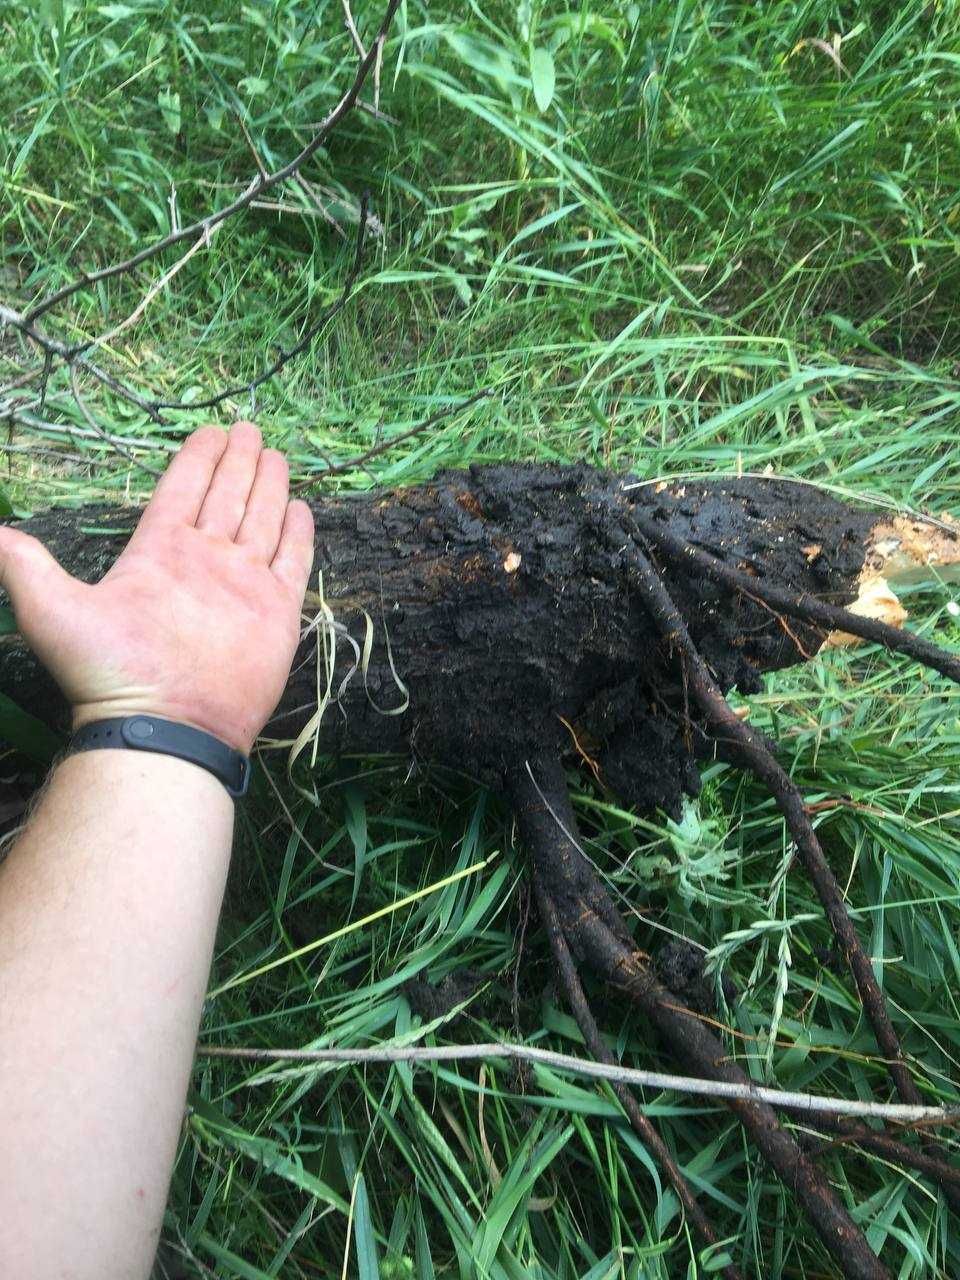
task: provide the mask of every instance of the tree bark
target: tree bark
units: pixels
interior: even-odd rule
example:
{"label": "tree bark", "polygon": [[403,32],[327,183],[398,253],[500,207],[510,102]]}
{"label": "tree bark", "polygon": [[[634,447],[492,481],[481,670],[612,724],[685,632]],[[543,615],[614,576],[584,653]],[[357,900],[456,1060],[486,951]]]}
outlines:
{"label": "tree bark", "polygon": [[[314,501],[323,601],[362,651],[369,631],[373,638],[366,673],[355,671],[315,734],[321,754],[401,751],[463,768],[487,780],[499,779],[506,764],[547,751],[581,750],[626,803],[675,811],[683,792],[698,790],[697,757],[705,746],[672,656],[666,652],[623,566],[624,518],[633,512],[657,519],[675,535],[764,581],[841,605],[855,598],[881,520],[805,485],[757,479],[642,486],[584,467],[506,465],[444,473],[423,487]],[[667,564],[663,580],[722,689],[757,690],[763,672],[795,663],[819,649],[825,631],[802,621],[785,622],[773,610],[693,571]],[[94,582],[110,567],[136,523],[136,510],[89,508],[38,515],[19,526],[38,537],[75,576]],[[26,709],[55,724],[65,724],[66,707],[51,683],[16,636],[0,639],[0,688]],[[305,636],[280,707],[266,730],[267,738],[294,738],[317,710],[317,627]],[[336,635],[335,696],[356,657],[343,631]],[[310,592],[304,624],[320,615],[318,591]]]}

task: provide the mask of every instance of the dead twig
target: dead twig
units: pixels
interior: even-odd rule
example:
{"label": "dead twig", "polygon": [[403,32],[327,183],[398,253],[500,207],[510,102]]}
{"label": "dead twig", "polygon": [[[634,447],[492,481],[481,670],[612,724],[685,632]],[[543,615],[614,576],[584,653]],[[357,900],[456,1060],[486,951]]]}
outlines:
{"label": "dead twig", "polygon": [[96,420],[86,404],[80,392],[77,367],[75,363],[71,363],[69,367],[71,388],[74,399],[84,419],[92,431],[111,448],[118,452],[137,468],[146,471],[158,478],[163,474],[158,469],[140,460],[123,445],[115,439],[112,440],[106,431]]}
{"label": "dead twig", "polygon": [[[211,409],[246,392],[252,399],[257,388],[280,372],[290,361],[308,349],[324,326],[346,305],[356,286],[368,224],[368,197],[365,193],[361,204],[354,261],[339,295],[290,349],[282,349],[274,362],[251,381],[195,402],[148,400],[90,361],[85,353],[108,344],[140,321],[149,305],[199,251],[208,246],[222,223],[252,205],[263,204],[262,196],[292,176],[301,181],[309,195],[301,170],[359,100],[359,94],[372,69],[377,103],[382,55],[387,34],[400,0],[390,0],[370,51],[364,50],[350,12],[348,0],[343,0],[349,26],[361,53],[353,82],[331,112],[315,127],[309,141],[290,162],[269,173],[241,118],[240,125],[254,158],[258,173],[231,202],[186,226],[180,225],[174,188],[170,195],[170,232],[126,259],[80,276],[32,304],[24,313],[0,304],[0,324],[12,327],[43,352],[42,371],[14,381],[8,391],[39,375],[41,379],[40,409],[44,407],[48,380],[56,358],[68,366],[74,398],[85,420],[106,442],[111,439],[95,420],[78,390],[77,367],[147,414],[155,422],[162,425],[161,409],[194,412]],[[86,287],[135,271],[137,267],[183,241],[193,241],[188,250],[154,282],[128,316],[97,337],[69,344],[48,335],[37,324],[48,312]],[[0,411],[12,423],[14,415]]]}
{"label": "dead twig", "polygon": [[293,492],[300,492],[335,475],[342,474],[363,467],[366,463],[399,445],[421,434],[441,421],[492,395],[494,388],[485,388],[467,398],[445,407],[418,424],[372,447],[363,453],[341,463],[329,465],[317,474],[290,487]]}
{"label": "dead twig", "polygon": [[211,242],[211,233],[203,232],[195,242],[149,289],[131,313],[103,335],[76,345],[70,349],[66,359],[73,369],[77,357],[96,347],[106,346],[117,337],[137,323],[151,303],[199,250],[209,246]]}
{"label": "dead twig", "polygon": [[92,457],[81,452],[70,453],[38,447],[34,444],[21,444],[10,442],[0,441],[0,452],[10,454],[27,454],[33,457],[41,457],[61,462],[66,462],[83,466],[97,466],[114,465],[108,459]]}
{"label": "dead twig", "polygon": [[350,6],[349,0],[341,0],[345,18],[345,24],[353,42],[356,50],[361,59],[366,58],[366,51],[357,30]]}
{"label": "dead twig", "polygon": [[379,42],[385,38],[401,0],[388,0],[387,8],[373,45],[360,62],[353,82],[334,108],[323,120],[309,141],[291,161],[270,173],[259,173],[233,202],[184,227],[179,227],[124,260],[91,272],[86,272],[43,298],[29,308],[23,318],[23,325],[31,326],[46,313],[81,290],[100,282],[129,272],[176,244],[208,234],[221,223],[241,211],[265,192],[297,173],[320,148],[331,133],[354,106],[376,59]]}
{"label": "dead twig", "polygon": [[53,361],[56,357],[68,365],[74,364],[118,395],[145,412],[159,425],[163,425],[163,421],[153,403],[123,384],[117,378],[77,352],[75,348],[54,338],[27,321],[23,315],[10,307],[0,303],[0,326],[7,325],[18,330],[44,353],[44,364],[42,372],[43,388],[40,398],[41,410],[45,401],[46,387]]}
{"label": "dead twig", "polygon": [[249,382],[232,386],[206,399],[188,403],[180,401],[161,401],[156,403],[156,409],[163,410],[200,411],[216,407],[225,401],[246,394],[252,395],[262,385],[271,379],[291,361],[309,348],[319,333],[346,305],[352,296],[362,263],[362,255],[366,234],[369,194],[365,192],[361,199],[360,214],[353,262],[339,294],[333,303],[328,306],[295,344],[288,349],[282,349],[274,362]]}
{"label": "dead twig", "polygon": [[378,1063],[467,1061],[480,1059],[525,1061],[591,1078],[632,1085],[723,1099],[759,1101],[809,1114],[835,1114],[907,1121],[926,1119],[945,1125],[960,1124],[960,1110],[937,1107],[915,1107],[797,1093],[759,1086],[742,1076],[739,1081],[691,1077],[600,1063],[530,1045],[501,1041],[486,1043],[425,1046],[414,1045],[308,1050],[293,1048],[270,1048],[200,1044],[196,1052],[203,1057],[236,1059],[295,1065],[362,1065]]}
{"label": "dead twig", "polygon": [[134,438],[104,433],[102,429],[93,429],[53,423],[38,418],[30,412],[12,407],[0,409],[0,421],[12,421],[20,424],[41,435],[79,439],[92,439],[117,448],[124,446],[129,449],[138,449],[144,451],[176,453],[180,446],[172,442],[152,440],[148,443]]}

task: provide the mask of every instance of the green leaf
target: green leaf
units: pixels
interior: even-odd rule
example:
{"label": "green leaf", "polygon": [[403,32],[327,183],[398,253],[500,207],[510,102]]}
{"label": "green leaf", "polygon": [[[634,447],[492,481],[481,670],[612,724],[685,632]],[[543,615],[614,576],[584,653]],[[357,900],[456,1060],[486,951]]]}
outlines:
{"label": "green leaf", "polygon": [[170,132],[175,135],[180,133],[182,120],[180,94],[171,90],[169,86],[164,86],[158,93],[157,100],[165,125]]}
{"label": "green leaf", "polygon": [[207,1232],[202,1232],[199,1241],[201,1248],[207,1251],[224,1269],[221,1273],[224,1277],[235,1277],[239,1280],[271,1280],[270,1274],[258,1268],[226,1248]]}
{"label": "green leaf", "polygon": [[22,709],[4,694],[0,693],[0,743],[9,744],[38,763],[49,764],[65,745],[62,738],[41,721]]}
{"label": "green leaf", "polygon": [[[22,144],[9,171],[10,177],[16,178],[24,167],[37,140],[48,132],[48,121],[55,108],[56,104],[51,104],[46,111],[38,115],[28,136]],[[4,504],[9,505],[0,487],[0,517],[11,512],[4,510]]]}
{"label": "green leaf", "polygon": [[0,607],[0,636],[17,633],[18,629],[14,614],[9,608],[4,607]]}
{"label": "green leaf", "polygon": [[12,504],[4,488],[0,485],[0,519],[12,516],[14,513]]}
{"label": "green leaf", "polygon": [[359,1280],[379,1280],[380,1274],[376,1244],[374,1236],[369,1198],[363,1174],[358,1172],[357,1176],[354,1213],[354,1235]]}
{"label": "green leaf", "polygon": [[534,97],[538,108],[541,113],[545,113],[551,104],[554,94],[556,77],[554,60],[551,53],[546,49],[541,47],[533,49],[530,59],[530,71]]}
{"label": "green leaf", "polygon": [[350,782],[342,785],[345,810],[345,824],[354,848],[355,863],[353,891],[351,905],[355,904],[361,881],[368,848],[367,816],[364,798],[359,788]]}
{"label": "green leaf", "polygon": [[531,0],[522,0],[517,4],[516,15],[517,23],[521,38],[525,42],[529,40],[530,36],[530,25],[533,17]]}
{"label": "green leaf", "polygon": [[450,272],[450,280],[457,294],[465,306],[471,303],[473,296],[473,290],[467,278],[459,272]]}

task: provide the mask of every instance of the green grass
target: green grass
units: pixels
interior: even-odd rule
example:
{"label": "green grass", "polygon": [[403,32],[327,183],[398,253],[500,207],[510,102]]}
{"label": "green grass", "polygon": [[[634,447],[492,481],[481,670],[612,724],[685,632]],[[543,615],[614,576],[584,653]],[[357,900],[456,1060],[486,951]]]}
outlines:
{"label": "green grass", "polygon": [[[199,398],[254,375],[335,295],[350,262],[357,199],[368,188],[384,232],[369,242],[361,288],[313,349],[257,394],[256,419],[303,479],[487,385],[493,398],[336,482],[341,490],[422,481],[443,466],[516,458],[583,460],[648,476],[769,469],[890,505],[950,510],[958,506],[960,215],[960,19],[953,4],[676,3],[517,6],[476,0],[470,6],[406,4],[385,51],[380,105],[397,123],[354,114],[305,173],[329,206],[322,216],[295,184],[225,228],[101,359],[145,394]],[[164,1232],[170,1275],[418,1277],[669,1278],[710,1274],[659,1175],[604,1089],[539,1070],[409,1067],[260,1069],[199,1058]],[[527,904],[522,861],[502,802],[446,771],[408,776],[407,762],[371,761],[318,777],[318,804],[288,786],[282,758],[267,754],[241,827],[201,1039],[220,1044],[303,1047],[514,1036],[582,1053],[534,917],[518,950]],[[269,165],[289,159],[352,76],[352,52],[337,3],[48,3],[5,7],[1,85],[3,300],[18,305],[169,230],[172,189],[182,221],[209,211],[248,181],[255,165],[237,117]],[[752,705],[810,799],[852,798],[819,814],[819,831],[867,932],[897,1024],[929,1100],[956,1101],[960,1048],[960,733],[957,692],[903,661],[867,648],[779,676]],[[701,944],[739,988],[726,1044],[757,1080],[837,1095],[887,1097],[888,1083],[847,982],[821,963],[830,936],[763,790],[726,768],[711,769],[686,841],[660,817],[624,813],[580,776],[577,806],[589,848],[650,949],[671,929]],[[822,1248],[723,1110],[675,1096],[644,1098],[748,1277],[834,1275]],[[835,1184],[901,1278],[960,1274],[960,1240],[929,1186],[873,1157],[838,1151],[825,1159]],[[10,428],[2,488],[17,511],[96,500],[138,502],[152,478],[98,442]],[[129,312],[163,268],[157,265],[80,294],[46,322],[65,341],[96,336]],[[467,969],[485,980],[456,1024],[426,1025],[413,1011],[403,984]],[[163,428],[91,384],[87,399],[105,428],[150,445],[179,442],[198,415],[172,412]],[[670,1067],[638,1020],[602,995],[604,1028],[630,1065]],[[949,587],[932,576],[907,597],[915,625],[956,646]],[[296,960],[276,965],[287,953],[433,885],[444,886]],[[41,415],[52,424],[84,426],[58,372]],[[8,333],[0,338],[0,386],[24,357]],[[366,34],[380,11],[365,0],[355,13]],[[244,398],[220,416],[250,413]]]}

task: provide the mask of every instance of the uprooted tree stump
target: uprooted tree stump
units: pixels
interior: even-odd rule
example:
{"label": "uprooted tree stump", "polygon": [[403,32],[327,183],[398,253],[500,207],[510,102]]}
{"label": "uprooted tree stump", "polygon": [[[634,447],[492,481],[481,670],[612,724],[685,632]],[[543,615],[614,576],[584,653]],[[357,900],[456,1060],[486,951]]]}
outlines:
{"label": "uprooted tree stump", "polygon": [[[318,578],[305,604],[304,637],[281,704],[266,731],[267,739],[296,740],[324,755],[400,752],[457,766],[508,789],[529,854],[535,894],[564,990],[592,1053],[608,1057],[576,971],[584,963],[641,1009],[667,1049],[697,1076],[747,1081],[708,1025],[656,976],[579,847],[560,760],[569,751],[579,752],[626,805],[675,813],[684,794],[697,794],[699,762],[717,753],[754,771],[771,789],[834,932],[898,1094],[906,1103],[921,1101],[867,958],[799,794],[763,739],[728,708],[726,691],[756,692],[763,673],[808,659],[841,632],[876,640],[958,680],[958,658],[883,620],[902,621],[887,582],[934,562],[941,568],[960,562],[960,538],[948,525],[863,511],[805,485],[763,478],[642,485],[586,467],[504,465],[443,474],[424,487],[315,501]],[[764,1103],[730,1101],[739,1121],[801,1204],[846,1277],[888,1276],[820,1169]],[[75,575],[92,582],[108,569],[137,521],[133,510],[89,508],[49,513],[23,522]],[[65,723],[64,700],[16,636],[0,639],[0,686],[23,707],[55,724]],[[626,1089],[620,1091],[627,1117],[664,1167],[701,1239],[714,1241],[711,1225],[655,1129]],[[953,1207],[960,1206],[958,1181],[929,1137],[916,1167],[939,1180]],[[869,1146],[870,1133],[850,1139]]]}

